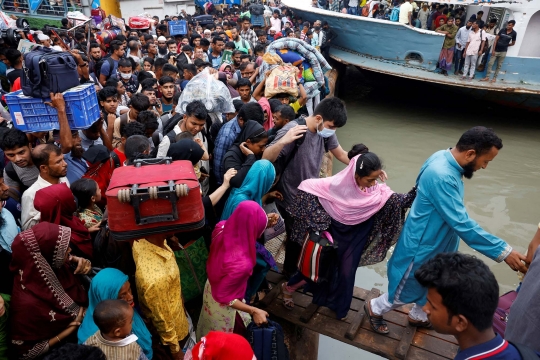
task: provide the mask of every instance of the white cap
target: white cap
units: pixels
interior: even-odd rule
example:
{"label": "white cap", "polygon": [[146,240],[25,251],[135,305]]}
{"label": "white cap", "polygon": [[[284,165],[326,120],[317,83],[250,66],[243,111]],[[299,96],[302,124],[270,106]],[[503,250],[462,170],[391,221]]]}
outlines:
{"label": "white cap", "polygon": [[206,34],[211,34],[211,30],[207,29],[205,29],[204,32]]}
{"label": "white cap", "polygon": [[44,34],[40,33],[39,35],[38,33],[38,40],[41,41],[50,40],[49,36],[48,36]]}
{"label": "white cap", "polygon": [[159,36],[157,40],[158,42],[162,41],[160,42],[165,42],[167,41],[165,37],[163,36]]}

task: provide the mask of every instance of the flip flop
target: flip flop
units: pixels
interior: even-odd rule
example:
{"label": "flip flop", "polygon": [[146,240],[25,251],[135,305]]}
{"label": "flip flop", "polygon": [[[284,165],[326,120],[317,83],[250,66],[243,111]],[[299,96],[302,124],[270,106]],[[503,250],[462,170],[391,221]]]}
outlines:
{"label": "flip flop", "polygon": [[432,325],[430,321],[428,319],[427,321],[415,320],[408,316],[408,321],[411,326],[422,328],[431,329],[432,327]]}
{"label": "flip flop", "polygon": [[[281,286],[281,291],[283,295],[283,306],[288,310],[293,310],[294,308],[294,301],[292,297],[292,293],[286,290],[285,291],[286,282],[283,282]],[[289,296],[288,298],[285,296]]]}
{"label": "flip flop", "polygon": [[[368,317],[372,330],[376,332],[377,333],[382,334],[384,335],[389,333],[388,325],[382,316],[371,315],[371,309],[368,300],[364,305],[364,309],[367,317]],[[386,328],[386,330],[380,330],[381,326]]]}

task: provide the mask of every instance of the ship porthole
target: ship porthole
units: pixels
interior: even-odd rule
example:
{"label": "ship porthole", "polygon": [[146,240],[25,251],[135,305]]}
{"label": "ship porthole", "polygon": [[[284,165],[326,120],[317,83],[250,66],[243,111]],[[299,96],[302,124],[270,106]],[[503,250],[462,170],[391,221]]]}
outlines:
{"label": "ship porthole", "polygon": [[424,62],[423,61],[422,55],[416,52],[409,52],[405,57],[405,61],[408,62],[412,63],[416,63],[420,64]]}

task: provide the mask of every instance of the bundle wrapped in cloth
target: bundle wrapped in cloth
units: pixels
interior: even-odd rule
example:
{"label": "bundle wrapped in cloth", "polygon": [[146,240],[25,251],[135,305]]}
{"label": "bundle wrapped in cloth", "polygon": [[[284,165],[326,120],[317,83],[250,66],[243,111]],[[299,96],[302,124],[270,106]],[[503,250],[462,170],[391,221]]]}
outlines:
{"label": "bundle wrapped in cloth", "polygon": [[[304,86],[309,99],[319,94],[319,88],[325,84],[324,75],[326,72],[332,69],[324,57],[312,46],[299,39],[291,38],[282,38],[273,42],[268,46],[267,51],[270,55],[276,55],[282,58],[283,62],[287,62],[296,64],[301,74],[304,73]],[[278,65],[268,63],[263,57],[263,62],[259,70],[257,81],[261,81],[266,71],[271,70]],[[305,72],[308,64],[310,65],[309,70]]]}
{"label": "bundle wrapped in cloth", "polygon": [[232,99],[228,88],[216,78],[217,74],[210,74],[209,68],[207,68],[190,80],[180,97],[176,110],[177,113],[184,114],[186,110],[187,105],[193,101],[198,100],[203,101],[209,113],[232,113],[236,111],[232,103]]}

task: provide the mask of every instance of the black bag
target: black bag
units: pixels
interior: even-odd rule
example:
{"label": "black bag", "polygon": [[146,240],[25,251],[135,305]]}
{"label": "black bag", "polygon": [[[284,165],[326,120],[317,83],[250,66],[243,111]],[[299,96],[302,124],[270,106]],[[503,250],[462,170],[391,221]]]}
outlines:
{"label": "black bag", "polygon": [[277,323],[268,319],[268,323],[260,327],[253,322],[250,323],[247,328],[247,338],[253,350],[257,360],[289,360],[289,353],[284,341],[284,337],[282,327]]}
{"label": "black bag", "polygon": [[21,78],[21,87],[24,95],[36,98],[49,98],[51,93],[60,93],[76,86],[80,85],[79,76],[77,70],[77,64],[73,56],[67,52],[58,52],[43,47],[39,47],[24,55],[23,68],[23,75]]}
{"label": "black bag", "polygon": [[111,76],[114,68],[114,61],[110,56],[108,57],[100,59],[95,65],[94,68],[94,73],[96,77],[97,80],[99,81],[102,65],[107,61],[111,70],[111,73],[106,78],[107,81]]}

